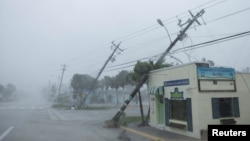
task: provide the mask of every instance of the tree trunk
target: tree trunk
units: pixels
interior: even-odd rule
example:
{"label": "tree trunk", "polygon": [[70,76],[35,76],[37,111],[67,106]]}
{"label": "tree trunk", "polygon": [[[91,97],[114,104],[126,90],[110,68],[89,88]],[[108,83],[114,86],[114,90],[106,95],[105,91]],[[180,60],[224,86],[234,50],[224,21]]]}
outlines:
{"label": "tree trunk", "polygon": [[141,93],[139,89],[138,94],[139,98],[140,110],[142,123],[146,122],[145,121],[144,116],[143,106],[141,97]]}
{"label": "tree trunk", "polygon": [[115,90],[116,96],[117,104],[119,104],[119,100],[118,93],[117,89]]}

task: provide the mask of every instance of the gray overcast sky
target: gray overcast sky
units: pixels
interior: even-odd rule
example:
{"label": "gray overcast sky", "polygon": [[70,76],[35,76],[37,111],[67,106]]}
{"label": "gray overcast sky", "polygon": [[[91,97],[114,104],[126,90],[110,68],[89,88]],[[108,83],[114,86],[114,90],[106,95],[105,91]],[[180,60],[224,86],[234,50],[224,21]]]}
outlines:
{"label": "gray overcast sky", "polygon": [[[25,91],[30,89],[34,89],[48,85],[49,81],[52,83],[59,83],[59,77],[62,71],[62,65],[66,64],[66,70],[64,76],[63,83],[70,83],[70,80],[75,73],[85,74],[89,74],[95,77],[112,51],[111,46],[112,40],[117,44],[121,42],[120,47],[125,50],[119,55],[116,55],[116,61],[109,63],[102,76],[107,75],[115,75],[122,69],[116,69],[124,67],[123,69],[132,70],[131,63],[125,65],[121,65],[139,59],[156,55],[163,52],[169,44],[169,39],[164,28],[157,24],[156,20],[160,18],[166,26],[171,35],[172,41],[176,37],[176,33],[181,29],[177,24],[180,18],[184,23],[190,16],[187,10],[191,10],[195,14],[199,11],[204,8],[205,12],[203,16],[204,21],[199,17],[199,21],[207,24],[200,26],[192,26],[187,33],[189,37],[177,44],[172,50],[179,49],[183,47],[250,30],[250,0],[157,0],[78,0],[0,0],[0,84],[5,85],[9,83],[16,85],[17,89]],[[245,37],[214,45],[172,54],[174,56],[185,63],[196,61],[201,61],[203,57],[214,61],[217,66],[233,67],[239,70],[250,66],[249,59],[250,61],[250,36]],[[166,62],[178,62],[170,57],[166,57]]]}

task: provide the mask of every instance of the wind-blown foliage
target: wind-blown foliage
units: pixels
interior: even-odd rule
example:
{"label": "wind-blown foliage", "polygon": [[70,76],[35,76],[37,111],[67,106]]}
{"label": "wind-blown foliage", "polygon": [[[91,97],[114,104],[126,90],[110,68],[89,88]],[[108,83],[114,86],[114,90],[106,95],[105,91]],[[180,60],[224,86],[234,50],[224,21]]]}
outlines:
{"label": "wind-blown foliage", "polygon": [[104,78],[105,88],[107,91],[109,88],[110,86],[111,88],[112,78],[109,76],[104,76],[103,80]]}
{"label": "wind-blown foliage", "polygon": [[161,60],[159,60],[158,64],[154,63],[153,61],[149,61],[149,63],[153,66],[153,70],[159,69],[172,66],[172,64],[167,64],[163,63],[165,62],[165,59]]}
{"label": "wind-blown foliage", "polygon": [[17,90],[15,85],[11,84],[7,84],[5,88],[3,85],[0,85],[0,91],[1,97],[0,98],[3,99],[9,99],[12,95],[13,97],[14,92],[18,91]]}
{"label": "wind-blown foliage", "polygon": [[7,84],[6,88],[5,89],[6,94],[11,94],[16,91],[16,89],[15,85],[11,84]]}
{"label": "wind-blown foliage", "polygon": [[138,83],[139,83],[144,75],[148,75],[149,73],[153,68],[152,64],[149,62],[144,62],[138,61],[135,66],[134,69],[134,80]]}
{"label": "wind-blown foliage", "polygon": [[5,87],[4,86],[0,84],[0,94],[3,94],[5,90]]}
{"label": "wind-blown foliage", "polygon": [[84,90],[88,90],[92,89],[91,87],[93,86],[94,78],[89,75],[85,74],[75,74],[72,79],[71,82],[71,86],[72,86],[74,90],[80,91]]}
{"label": "wind-blown foliage", "polygon": [[117,83],[120,87],[124,89],[125,85],[128,84],[128,76],[129,72],[125,70],[122,70],[117,76],[116,74],[116,79]]}

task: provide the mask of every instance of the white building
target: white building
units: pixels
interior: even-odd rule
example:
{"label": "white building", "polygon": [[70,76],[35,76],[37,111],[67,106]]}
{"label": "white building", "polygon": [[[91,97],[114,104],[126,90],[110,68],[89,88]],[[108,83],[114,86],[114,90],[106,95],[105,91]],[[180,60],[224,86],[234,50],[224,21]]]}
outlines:
{"label": "white building", "polygon": [[236,73],[233,68],[213,67],[209,67],[209,65],[205,63],[191,63],[189,64],[177,66],[151,71],[149,75],[149,82],[148,82],[150,98],[150,126],[180,134],[201,139],[203,133],[207,131],[208,125],[217,124],[215,125],[224,124],[250,124],[250,73]]}

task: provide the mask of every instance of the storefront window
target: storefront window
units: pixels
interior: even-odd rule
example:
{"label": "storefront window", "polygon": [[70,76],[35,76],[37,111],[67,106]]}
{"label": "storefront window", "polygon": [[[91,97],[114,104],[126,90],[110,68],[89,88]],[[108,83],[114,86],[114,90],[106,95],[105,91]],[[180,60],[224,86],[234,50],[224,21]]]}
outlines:
{"label": "storefront window", "polygon": [[215,119],[229,117],[240,117],[239,105],[239,101],[237,97],[229,97],[225,98],[214,98],[210,99],[212,100],[212,106],[213,118]]}
{"label": "storefront window", "polygon": [[220,98],[219,101],[219,109],[220,117],[232,117],[233,115],[232,99],[233,98]]}
{"label": "storefront window", "polygon": [[170,119],[173,119],[186,121],[186,100],[171,100],[170,103]]}

